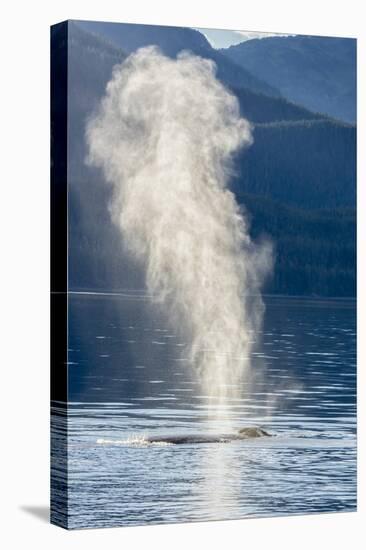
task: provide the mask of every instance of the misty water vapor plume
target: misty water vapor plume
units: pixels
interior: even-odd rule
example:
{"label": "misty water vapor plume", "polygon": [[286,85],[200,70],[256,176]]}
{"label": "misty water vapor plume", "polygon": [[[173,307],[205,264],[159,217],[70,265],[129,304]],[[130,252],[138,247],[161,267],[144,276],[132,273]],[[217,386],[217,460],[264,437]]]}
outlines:
{"label": "misty water vapor plume", "polygon": [[187,356],[199,375],[204,394],[212,398],[216,412],[224,409],[229,399],[239,395],[241,382],[250,380],[250,354],[264,310],[260,289],[263,279],[271,267],[271,248],[268,243],[256,244],[250,240],[247,220],[227,186],[232,172],[232,156],[238,150],[252,143],[250,122],[240,117],[238,101],[215,77],[215,63],[183,51],[175,60],[165,57],[155,46],[139,49],[115,69],[99,108],[87,125],[86,136],[89,148],[88,162],[102,169],[105,179],[113,188],[111,214],[131,255],[144,269],[148,291],[163,308],[170,322],[186,338]]}

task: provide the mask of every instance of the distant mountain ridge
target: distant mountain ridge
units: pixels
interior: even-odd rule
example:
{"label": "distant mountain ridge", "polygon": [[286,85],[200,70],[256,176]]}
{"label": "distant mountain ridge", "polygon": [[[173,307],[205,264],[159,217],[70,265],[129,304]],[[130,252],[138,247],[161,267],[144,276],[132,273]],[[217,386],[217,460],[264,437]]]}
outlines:
{"label": "distant mountain ridge", "polygon": [[152,45],[157,45],[165,55],[175,58],[180,51],[188,50],[195,54],[212,60],[216,63],[218,71],[217,76],[225,85],[244,87],[256,92],[272,96],[281,96],[280,92],[273,86],[253,75],[246,69],[236,64],[221,53],[213,48],[203,34],[196,30],[189,28],[119,23],[106,23],[87,21],[75,21],[76,25],[85,30],[106,38],[116,47],[128,54],[141,47]]}
{"label": "distant mountain ridge", "polygon": [[356,39],[307,36],[281,36],[249,40],[219,51],[235,63],[246,69],[258,78],[267,82],[279,90],[284,97],[313,111],[317,111],[348,122],[355,123],[356,116]]}

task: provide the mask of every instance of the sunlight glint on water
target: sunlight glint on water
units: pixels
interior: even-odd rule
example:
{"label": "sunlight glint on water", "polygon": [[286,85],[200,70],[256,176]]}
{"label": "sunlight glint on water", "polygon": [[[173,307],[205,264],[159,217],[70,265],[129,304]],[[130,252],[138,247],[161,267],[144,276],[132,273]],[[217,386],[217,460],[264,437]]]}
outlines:
{"label": "sunlight glint on water", "polygon": [[[231,400],[226,411],[227,419],[214,426],[209,421],[210,397],[204,395],[184,360],[184,348],[162,323],[146,314],[143,301],[127,295],[123,297],[71,295],[70,300],[69,370],[70,404],[67,417],[69,436],[69,524],[70,528],[221,519],[356,510],[356,423],[355,310],[353,302],[327,302],[267,299],[266,323],[262,335],[262,348],[253,358],[256,379],[250,388],[243,385],[241,398]],[[225,433],[228,426],[262,426],[275,437],[219,444],[151,445],[146,442],[147,436],[209,433],[212,429]],[[53,431],[59,435],[65,427],[64,404],[55,403],[53,409]],[[58,459],[58,444],[55,438],[53,456]],[[155,345],[153,341],[163,341],[164,336],[165,345]]]}

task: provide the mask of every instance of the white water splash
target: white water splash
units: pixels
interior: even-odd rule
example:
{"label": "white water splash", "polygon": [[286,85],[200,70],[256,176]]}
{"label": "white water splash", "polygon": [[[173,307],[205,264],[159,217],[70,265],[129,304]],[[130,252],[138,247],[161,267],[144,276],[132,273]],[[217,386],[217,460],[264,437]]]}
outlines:
{"label": "white water splash", "polygon": [[189,359],[199,375],[205,394],[213,399],[218,411],[233,397],[239,395],[241,382],[250,380],[250,355],[264,310],[260,289],[264,277],[271,267],[271,248],[269,244],[256,245],[250,239],[246,217],[227,186],[231,175],[231,163],[233,152],[252,143],[251,125],[240,116],[237,99],[215,78],[215,64],[211,61],[183,52],[174,60],[167,58],[155,46],[139,50],[114,69],[113,75],[98,110],[88,123],[86,134],[89,150],[88,163],[102,169],[105,179],[114,189],[111,214],[131,255],[145,269],[147,290],[162,307],[174,328],[182,333],[188,345]]}
{"label": "white water splash", "polygon": [[160,447],[171,446],[172,443],[165,441],[149,441],[145,435],[132,435],[123,440],[111,439],[100,438],[95,442],[99,445],[112,446],[128,446],[137,447],[156,446]]}

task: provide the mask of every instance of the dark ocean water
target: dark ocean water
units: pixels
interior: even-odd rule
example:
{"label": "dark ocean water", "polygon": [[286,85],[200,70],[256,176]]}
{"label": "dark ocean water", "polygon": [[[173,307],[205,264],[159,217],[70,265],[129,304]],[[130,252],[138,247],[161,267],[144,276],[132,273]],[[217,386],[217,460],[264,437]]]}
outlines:
{"label": "dark ocean water", "polygon": [[[61,452],[58,436],[68,429],[68,524],[70,528],[79,528],[227,519],[356,510],[356,310],[354,301],[331,301],[267,298],[265,320],[260,346],[253,354],[253,382],[250,386],[243,384],[241,398],[231,401],[225,411],[227,419],[213,424],[208,420],[211,403],[191,371],[185,356],[185,342],[175,334],[147,307],[148,298],[140,292],[127,292],[116,295],[69,294],[69,356],[68,360],[69,406],[67,414],[63,403],[54,403],[52,411],[53,449],[53,487],[56,505],[53,516],[56,521],[61,518],[58,497]],[[193,443],[185,445],[147,444],[146,438],[150,436],[189,434],[225,433],[233,428],[238,429],[247,426],[262,426],[274,437],[226,443]]]}

